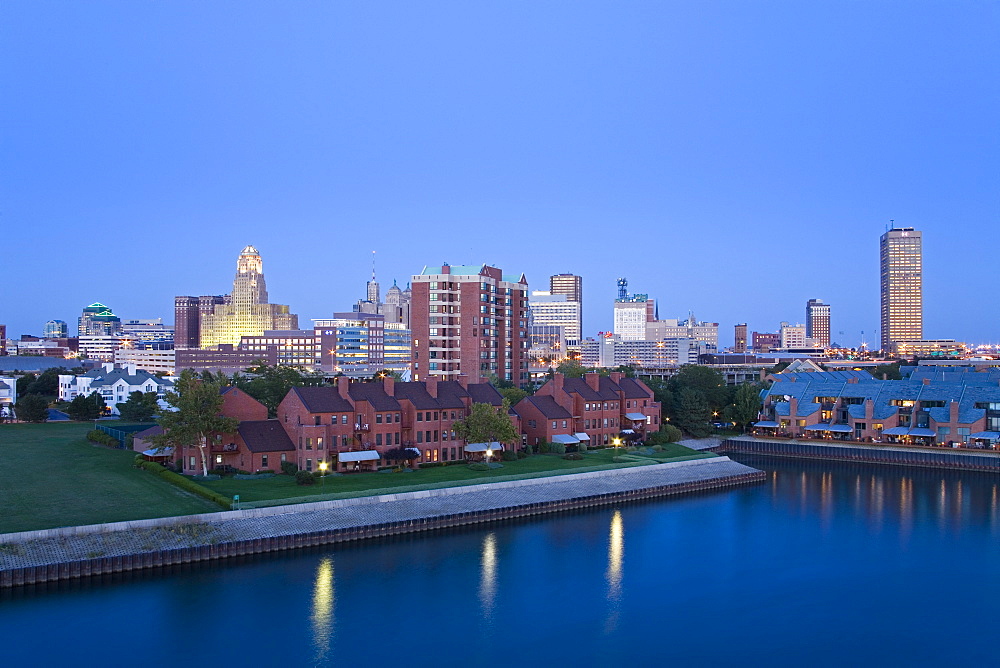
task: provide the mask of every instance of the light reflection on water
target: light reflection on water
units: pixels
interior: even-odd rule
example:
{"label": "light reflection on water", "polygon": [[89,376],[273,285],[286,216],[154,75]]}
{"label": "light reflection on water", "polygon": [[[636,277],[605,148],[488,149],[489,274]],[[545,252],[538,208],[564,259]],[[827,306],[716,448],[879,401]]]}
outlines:
{"label": "light reflection on water", "polygon": [[488,621],[492,619],[497,588],[497,542],[495,532],[490,531],[483,539],[481,548],[479,598],[483,617]]}
{"label": "light reflection on water", "polygon": [[615,509],[610,522],[608,545],[608,562],[606,574],[607,590],[607,598],[609,605],[608,615],[605,624],[605,633],[611,633],[617,629],[622,601],[622,584],[624,560],[624,523],[621,510]]}
{"label": "light reflection on water", "polygon": [[313,642],[315,650],[315,663],[321,663],[325,661],[331,649],[334,635],[334,605],[335,601],[334,580],[334,567],[332,557],[323,557],[317,567],[313,588],[311,621],[313,632]]}

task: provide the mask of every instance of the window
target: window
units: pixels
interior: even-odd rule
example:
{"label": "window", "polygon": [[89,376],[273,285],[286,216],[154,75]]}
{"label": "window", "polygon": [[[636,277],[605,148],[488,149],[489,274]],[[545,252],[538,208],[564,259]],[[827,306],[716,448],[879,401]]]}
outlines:
{"label": "window", "polygon": [[346,425],[347,423],[348,425],[348,416],[349,415],[345,414],[343,416],[342,414],[342,419],[341,423]]}
{"label": "window", "polygon": [[323,437],[317,437],[316,442],[316,446],[317,450],[322,450],[324,446],[324,441]]}
{"label": "window", "polygon": [[321,416],[316,415],[318,416],[314,416],[314,426],[319,426],[321,423]]}
{"label": "window", "polygon": [[381,433],[377,433],[375,439],[375,445],[380,447],[383,443],[382,442],[382,435]]}
{"label": "window", "polygon": [[383,414],[376,414],[376,424],[382,424],[383,420]]}
{"label": "window", "polygon": [[438,430],[434,430],[433,434],[434,436],[434,442],[438,442],[440,440],[439,438],[439,434]]}
{"label": "window", "polygon": [[221,454],[217,454],[215,459],[216,463],[216,464],[221,465],[223,460],[223,458]]}
{"label": "window", "polygon": [[416,414],[416,421],[423,421],[423,413],[418,411]]}
{"label": "window", "polygon": [[417,431],[416,434],[417,439],[417,443],[423,443],[423,431]]}
{"label": "window", "polygon": [[395,423],[399,423],[400,421],[400,413],[395,413],[394,416],[394,421]]}
{"label": "window", "polygon": [[562,428],[566,428],[567,426],[567,422],[566,420],[562,420]]}
{"label": "window", "polygon": [[189,468],[193,468],[192,469],[196,467],[196,458],[193,456],[191,456],[189,462]]}
{"label": "window", "polygon": [[283,462],[287,461],[287,458],[285,453],[281,453],[280,457],[280,461]]}
{"label": "window", "polygon": [[557,427],[557,421],[552,420],[552,429],[556,429]]}
{"label": "window", "polygon": [[432,442],[431,435],[432,431],[428,430],[425,433],[425,441],[429,443],[430,442]]}
{"label": "window", "polygon": [[395,432],[394,437],[394,444],[399,446],[400,442],[400,436],[399,432]]}
{"label": "window", "polygon": [[305,460],[306,464],[306,470],[311,472],[312,468],[312,459],[307,459]]}
{"label": "window", "polygon": [[312,450],[312,439],[308,437],[305,440],[305,449],[308,450]]}
{"label": "window", "polygon": [[261,464],[264,469],[268,466],[268,454],[267,456],[266,454],[261,456]]}

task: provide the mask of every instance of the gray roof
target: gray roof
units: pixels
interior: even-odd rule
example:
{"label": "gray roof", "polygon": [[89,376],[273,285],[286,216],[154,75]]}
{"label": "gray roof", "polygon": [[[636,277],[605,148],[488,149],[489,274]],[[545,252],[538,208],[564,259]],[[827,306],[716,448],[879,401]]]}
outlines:
{"label": "gray roof", "polygon": [[115,369],[111,371],[106,371],[102,368],[89,371],[81,377],[92,378],[91,388],[114,385],[120,380],[131,386],[137,386],[142,385],[149,381],[153,381],[157,386],[169,388],[173,386],[173,382],[144,370],[137,370],[135,374],[128,374],[126,369]]}

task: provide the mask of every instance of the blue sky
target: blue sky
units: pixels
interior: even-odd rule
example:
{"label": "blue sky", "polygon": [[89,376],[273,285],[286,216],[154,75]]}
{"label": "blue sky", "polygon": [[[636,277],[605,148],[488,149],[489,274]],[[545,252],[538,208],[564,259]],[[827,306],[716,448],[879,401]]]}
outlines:
{"label": "blue sky", "polygon": [[1000,341],[994,297],[998,290],[996,231],[1000,213],[1000,4],[983,2],[287,2],[11,2],[0,7],[0,265],[5,280],[0,315],[10,334],[38,333],[50,317],[74,322],[82,306],[100,300],[124,317],[172,317],[173,295],[227,292],[240,248],[251,242],[262,252],[272,301],[289,304],[304,322],[346,309],[363,293],[375,249],[383,288],[432,264],[492,263],[544,290],[552,272],[584,275],[586,334],[610,328],[616,276],[659,300],[661,317],[695,316],[720,323],[720,343],[731,344],[733,323],[748,322],[751,330],[775,331],[779,320],[802,321],[807,298],[831,302],[834,339],[852,345],[878,329],[878,239],[889,220],[924,231],[925,337]]}

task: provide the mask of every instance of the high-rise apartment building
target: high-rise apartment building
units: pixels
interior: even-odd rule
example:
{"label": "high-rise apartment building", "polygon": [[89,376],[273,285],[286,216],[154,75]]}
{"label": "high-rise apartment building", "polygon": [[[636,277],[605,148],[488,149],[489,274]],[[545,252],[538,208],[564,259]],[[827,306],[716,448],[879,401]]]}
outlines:
{"label": "high-rise apartment building", "polygon": [[882,351],[889,351],[894,341],[915,341],[923,339],[922,304],[922,233],[912,228],[892,228],[883,233],[880,240],[881,347]]}
{"label": "high-rise apartment building", "polygon": [[252,246],[246,246],[237,260],[237,272],[228,304],[215,305],[212,313],[201,315],[200,347],[207,348],[222,344],[238,345],[243,336],[259,336],[270,330],[298,330],[298,316],[290,313],[287,305],[269,304],[260,253]]}
{"label": "high-rise apartment building", "polygon": [[830,306],[819,299],[809,299],[806,305],[806,337],[812,341],[811,346],[826,348],[830,346],[831,335],[830,324]]}
{"label": "high-rise apartment building", "polygon": [[94,303],[84,308],[78,322],[78,336],[114,336],[121,333],[121,319],[115,315],[109,307],[100,303]]}
{"label": "high-rise apartment building", "polygon": [[[574,274],[557,274],[550,277],[550,295],[567,295],[567,301],[577,303],[579,311],[574,336],[572,332],[566,333],[567,344],[577,350],[583,337],[582,316],[582,277]],[[576,342],[570,344],[571,340]]]}
{"label": "high-rise apartment building", "polygon": [[428,266],[412,278],[411,323],[413,352],[413,381],[424,381],[434,378],[453,380],[464,374],[470,382],[479,383],[491,374],[519,385],[528,382],[528,286],[524,275],[506,275],[498,268],[485,265]]}
{"label": "high-rise apartment building", "polygon": [[733,351],[736,353],[747,353],[747,324],[745,323],[735,324],[734,333],[734,346]]}

